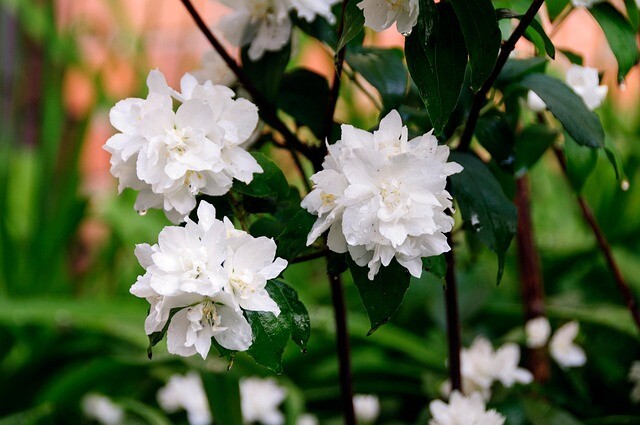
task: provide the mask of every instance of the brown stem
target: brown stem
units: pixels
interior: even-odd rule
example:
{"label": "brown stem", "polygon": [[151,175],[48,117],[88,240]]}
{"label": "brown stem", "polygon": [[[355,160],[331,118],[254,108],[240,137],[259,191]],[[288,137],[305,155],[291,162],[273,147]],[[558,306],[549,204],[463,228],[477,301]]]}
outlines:
{"label": "brown stem", "polygon": [[514,49],[517,42],[523,35],[528,27],[535,17],[538,11],[544,2],[544,0],[533,0],[530,6],[511,35],[502,46],[495,65],[491,73],[478,92],[475,94],[472,105],[458,148],[459,150],[464,151],[468,150],[476,127],[480,112],[484,104],[486,97],[508,59],[510,54]]}
{"label": "brown stem", "polygon": [[449,353],[449,374],[451,385],[451,390],[457,390],[462,392],[461,365],[460,359],[461,345],[460,328],[455,270],[455,259],[453,247],[452,232],[446,236],[451,250],[445,253],[445,258],[447,262],[447,267],[445,279],[445,293],[446,309],[447,329]]}
{"label": "brown stem", "polygon": [[344,293],[342,281],[339,274],[328,273],[329,279],[331,285],[332,299],[334,309],[337,339],[337,347],[339,363],[339,378],[341,393],[341,400],[344,423],[347,425],[356,425],[355,413],[353,403],[353,390],[351,376],[350,351],[349,338],[348,334]]}
{"label": "brown stem", "polygon": [[[599,248],[605,257],[608,266],[613,275],[617,286],[628,308],[637,327],[640,331],[640,315],[636,301],[628,284],[625,280],[614,257],[609,243],[589,206],[584,198],[578,194],[576,196],[583,216],[590,227],[597,241]],[[566,161],[560,149],[555,146],[554,152],[566,176],[567,174],[567,168]]]}
{"label": "brown stem", "polygon": [[[518,215],[517,236],[518,259],[522,294],[525,312],[525,322],[532,319],[545,315],[544,302],[544,288],[539,255],[535,244],[530,209],[530,189],[528,176],[524,175],[516,180],[516,203]],[[549,358],[545,347],[529,348],[527,352],[528,366],[537,382],[544,382],[548,380],[550,372]]]}

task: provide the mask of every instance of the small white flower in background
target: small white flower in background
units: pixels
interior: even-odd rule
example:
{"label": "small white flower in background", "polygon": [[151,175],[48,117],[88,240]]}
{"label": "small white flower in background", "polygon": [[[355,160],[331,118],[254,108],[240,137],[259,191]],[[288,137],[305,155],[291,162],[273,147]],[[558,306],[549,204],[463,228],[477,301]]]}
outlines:
{"label": "small white flower in background", "polygon": [[600,85],[600,83],[597,69],[593,68],[579,66],[574,64],[568,70],[566,74],[566,82],[584,101],[587,107],[591,110],[598,108],[606,97],[608,92],[608,87],[605,85]]}
{"label": "small white flower in background", "polygon": [[[135,207],[139,211],[145,211],[151,208],[163,208],[169,219],[176,223],[183,221],[196,205],[195,197],[200,193],[216,196],[225,194],[230,188],[234,178],[249,184],[254,174],[263,172],[255,159],[241,147],[251,136],[258,122],[257,107],[245,99],[234,99],[235,93],[225,86],[215,85],[208,81],[201,85],[191,74],[186,74],[181,81],[181,93],[169,88],[162,74],[156,70],[150,72],[147,82],[150,92],[147,99],[130,98],[120,102],[112,109],[110,115],[112,123],[121,132],[108,139],[103,149],[111,153],[112,174],[120,180],[119,190],[129,187],[139,191]],[[183,103],[174,112],[171,96]]]}
{"label": "small white flower in background", "polygon": [[577,321],[572,321],[565,324],[556,331],[552,337],[549,345],[550,353],[556,362],[562,367],[566,368],[583,366],[586,362],[586,355],[583,349],[573,342],[579,332],[579,325]]}
{"label": "small white flower in background", "polygon": [[527,94],[527,104],[528,108],[535,112],[541,112],[546,110],[547,106],[545,102],[533,91],[529,90]]}
{"label": "small white flower in background", "polygon": [[445,234],[452,230],[453,220],[446,211],[452,208],[451,196],[445,189],[447,176],[460,172],[462,168],[459,164],[447,161],[449,154],[448,146],[438,146],[437,139],[430,133],[408,140],[408,130],[397,111],[393,110],[381,121],[379,130],[371,133],[343,124],[341,140],[328,147],[329,153],[325,158],[322,170],[311,177],[315,187],[302,201],[301,206],[318,217],[307,239],[307,245],[311,244],[328,229],[328,248],[337,253],[348,252],[358,265],[369,267],[368,277],[372,280],[381,266],[388,266],[393,257],[415,277],[420,277],[422,272],[422,257],[438,255],[449,250]]}
{"label": "small white flower in background", "polygon": [[310,22],[320,15],[332,22],[336,19],[331,12],[331,5],[336,3],[336,0],[220,0],[221,3],[233,9],[231,13],[225,16],[220,20],[219,27],[228,41],[238,47],[249,45],[248,56],[253,61],[257,61],[268,51],[278,51],[288,43],[291,37],[292,23],[289,16],[290,10],[295,9],[299,16]]}
{"label": "small white flower in background", "polygon": [[630,398],[633,403],[640,403],[640,361],[634,361],[629,371],[628,377],[629,381],[633,383],[634,385],[630,394]]}
{"label": "small white flower in background", "polygon": [[376,395],[358,394],[353,397],[353,402],[356,419],[361,423],[370,424],[374,422],[378,417],[380,413],[380,404],[379,399]]}
{"label": "small white flower in background", "polygon": [[551,327],[547,318],[543,316],[539,316],[526,322],[525,326],[526,342],[528,347],[533,348],[539,348],[545,346],[551,334]]}
{"label": "small white flower in background", "polygon": [[572,5],[575,7],[584,7],[588,8],[596,4],[601,2],[605,0],[571,0]]}
{"label": "small white flower in background", "polygon": [[495,410],[486,410],[485,404],[480,394],[474,393],[467,397],[463,396],[460,392],[454,391],[451,395],[448,404],[440,400],[435,400],[430,403],[429,407],[432,417],[428,425],[503,425],[505,422],[505,418]]}
{"label": "small white flower in background", "polygon": [[276,380],[272,378],[263,379],[254,377],[240,379],[240,385],[241,407],[243,418],[245,423],[259,422],[265,425],[282,425],[285,421],[285,417],[278,409],[279,405],[283,402],[286,397],[286,390],[277,384]]}
{"label": "small white flower in background", "polygon": [[208,81],[215,85],[221,85],[229,87],[236,82],[236,76],[219,54],[215,50],[211,50],[203,54],[201,68],[190,72],[197,80],[199,83],[203,84]]}
{"label": "small white flower in background", "polygon": [[296,421],[296,425],[319,425],[319,421],[317,417],[311,414],[306,414],[300,415]]}
{"label": "small white flower in background", "polygon": [[145,323],[145,330],[148,335],[163,329],[169,319],[172,310],[181,309],[172,317],[167,334],[168,352],[184,356],[190,356],[198,353],[205,359],[210,349],[212,336],[222,346],[231,350],[245,351],[252,344],[252,329],[241,310],[268,311],[278,316],[281,311],[265,290],[267,280],[277,277],[288,264],[284,259],[275,258],[276,246],[274,241],[265,237],[255,238],[243,231],[234,229],[230,221],[216,220],[214,207],[203,200],[197,210],[198,224],[188,219],[185,227],[167,226],[161,232],[156,245],[141,244],[136,247],[136,255],[141,265],[146,271],[129,290],[133,295],[146,299],[150,304],[150,311]]}
{"label": "small white flower in background", "polygon": [[117,405],[109,398],[103,395],[95,393],[91,393],[83,396],[81,403],[82,410],[85,416],[98,422],[105,425],[117,425],[123,423],[124,415],[124,411],[121,407]]}
{"label": "small white flower in background", "polygon": [[[465,394],[479,393],[485,400],[489,400],[493,383],[497,381],[501,382],[503,386],[510,387],[517,383],[528,384],[532,382],[533,376],[528,370],[518,367],[520,359],[520,349],[518,345],[511,343],[505,344],[495,351],[487,337],[478,336],[469,348],[463,348],[461,352],[461,373],[463,381],[462,386]],[[450,384],[447,380],[442,387],[443,394],[447,395],[450,391]]]}
{"label": "small white flower in background", "polygon": [[419,0],[362,0],[356,5],[363,11],[365,19],[365,26],[369,27],[378,32],[385,30],[391,27],[395,21],[397,30],[403,35],[407,35],[411,32],[413,27],[416,25],[419,13]]}
{"label": "small white flower in background", "polygon": [[158,403],[162,408],[169,413],[173,413],[183,409],[187,412],[188,421],[190,425],[208,425],[212,423],[212,417],[207,398],[200,375],[195,372],[190,372],[185,375],[173,375],[165,386],[160,389],[157,394]]}

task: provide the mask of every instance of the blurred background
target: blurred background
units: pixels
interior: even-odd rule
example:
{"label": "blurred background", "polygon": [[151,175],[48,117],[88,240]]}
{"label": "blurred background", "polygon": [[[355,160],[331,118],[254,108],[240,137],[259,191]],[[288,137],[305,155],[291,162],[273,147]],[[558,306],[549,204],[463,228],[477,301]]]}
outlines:
{"label": "blurred background", "polygon": [[[169,223],[158,210],[140,218],[133,209],[135,193],[127,191],[117,197],[117,182],[109,173],[109,155],[100,148],[112,133],[107,112],[119,99],[146,94],[145,79],[150,69],[159,68],[175,88],[184,72],[199,68],[200,58],[210,48],[177,0],[0,0],[0,419],[0,423],[92,423],[81,414],[80,401],[86,393],[99,392],[113,398],[127,410],[127,423],[187,423],[183,412],[167,416],[157,407],[156,392],[172,374],[194,369],[224,372],[227,363],[212,356],[207,360],[173,358],[160,345],[151,361],[146,358],[147,339],[142,328],[148,305],[127,292],[141,270],[132,252],[136,243],[154,243],[161,228]],[[582,325],[581,342],[587,350],[587,367],[566,373],[553,370],[554,402],[573,413],[594,418],[640,412],[629,400],[628,368],[640,353],[635,329],[554,157],[550,155],[532,170],[532,204],[536,238],[542,257],[550,316],[554,326],[576,318]],[[346,278],[356,393],[373,393],[381,397],[382,413],[378,423],[415,423],[446,377],[446,346],[441,281],[428,275],[413,281],[401,309],[391,322],[367,339],[368,321],[353,284]],[[640,72],[637,65],[621,88],[615,84],[616,63],[598,26],[588,13],[577,9],[557,28],[550,31],[557,48],[566,48],[585,56],[585,64],[600,69],[609,88],[609,98],[599,112],[610,140],[621,152],[630,187],[624,192],[603,157],[583,191],[611,242],[623,272],[637,296],[640,292]],[[309,410],[329,424],[339,412],[331,302],[322,260],[290,267],[284,275],[310,311],[313,329],[307,355],[290,346],[285,354],[285,374],[277,379],[289,391],[284,406],[290,424],[298,413]],[[488,252],[470,255],[470,242],[459,232],[459,281],[465,346],[479,333],[491,337],[495,344],[509,340],[523,342],[517,264],[511,251],[503,283],[495,288],[496,259]],[[352,84],[347,84],[338,111],[339,118],[368,129],[377,123],[376,106]],[[332,75],[332,57],[320,43],[300,35],[291,66],[303,66],[327,76]],[[513,424],[528,423],[518,394],[504,392],[494,399]],[[229,376],[270,375],[248,358],[239,354]],[[193,2],[212,26],[226,9],[209,0]],[[401,47],[404,39],[393,30],[375,36],[368,34],[365,43]],[[298,178],[287,157],[271,152],[293,184]],[[569,64],[560,60],[551,66],[559,73]],[[523,41],[518,53],[526,56],[532,49]]]}

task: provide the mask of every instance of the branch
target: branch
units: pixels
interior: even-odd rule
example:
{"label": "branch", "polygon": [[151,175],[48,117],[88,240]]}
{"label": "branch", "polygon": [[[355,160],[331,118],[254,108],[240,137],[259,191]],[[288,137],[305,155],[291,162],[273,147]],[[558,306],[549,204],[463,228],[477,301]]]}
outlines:
{"label": "branch", "polygon": [[[604,255],[608,266],[613,275],[619,291],[624,299],[627,306],[637,327],[640,331],[640,315],[636,301],[628,284],[625,280],[614,257],[609,243],[598,223],[593,213],[583,197],[578,194],[576,194],[583,216],[591,228],[594,235],[596,237],[599,248]],[[554,146],[554,152],[562,168],[563,172],[567,175],[567,168],[566,161],[560,149]]]}
{"label": "branch", "polygon": [[468,150],[476,127],[480,112],[484,104],[486,97],[506,63],[517,42],[524,34],[527,28],[535,17],[538,11],[544,2],[544,0],[533,0],[530,6],[509,38],[502,46],[495,65],[491,73],[478,92],[474,96],[473,102],[458,148],[459,150],[464,151]]}
{"label": "branch", "polygon": [[447,241],[450,247],[449,251],[445,253],[445,258],[447,263],[447,267],[445,279],[445,292],[446,308],[447,330],[449,349],[449,377],[451,384],[451,390],[457,390],[462,392],[461,365],[460,359],[461,345],[460,328],[457,293],[455,273],[455,260],[453,247],[452,232],[447,235]]}
{"label": "branch", "polygon": [[286,144],[300,152],[315,164],[318,162],[321,164],[323,155],[318,154],[318,149],[313,149],[304,144],[295,136],[278,116],[276,111],[271,104],[255,86],[242,69],[236,62],[227,52],[208,27],[193,5],[190,0],[181,0],[181,1],[191,16],[200,30],[237,78],[251,96],[253,101],[258,107],[260,113],[268,123],[284,137]]}

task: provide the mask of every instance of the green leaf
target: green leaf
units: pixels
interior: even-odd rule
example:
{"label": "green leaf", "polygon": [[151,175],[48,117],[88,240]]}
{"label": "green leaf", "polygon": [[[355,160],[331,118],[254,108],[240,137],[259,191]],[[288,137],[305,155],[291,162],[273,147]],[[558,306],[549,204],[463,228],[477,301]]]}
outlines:
{"label": "green leaf", "polygon": [[287,221],[285,226],[281,233],[277,236],[276,241],[278,246],[277,251],[277,255],[288,260],[292,260],[305,251],[309,249],[306,244],[307,236],[316,220],[316,217],[312,215],[303,209],[299,209],[297,213]]}
{"label": "green leaf", "polygon": [[435,276],[441,279],[445,279],[447,268],[447,263],[444,254],[441,255],[429,257],[422,258],[423,268]]}
{"label": "green leaf", "polygon": [[358,1],[352,0],[347,3],[344,20],[344,27],[342,35],[338,41],[336,51],[338,51],[347,45],[352,40],[356,37],[363,31],[365,19],[362,11],[357,6]]}
{"label": "green leaf", "polygon": [[529,170],[542,156],[546,151],[558,139],[559,132],[548,126],[540,124],[534,124],[527,127],[516,136],[515,145],[515,153],[516,157],[515,164],[516,174],[521,175]]}
{"label": "green leaf", "polygon": [[469,64],[471,72],[471,87],[477,92],[492,71],[496,62],[501,42],[501,35],[493,5],[491,0],[451,0],[452,4],[460,24],[469,55]]}
{"label": "green leaf", "polygon": [[408,75],[404,63],[404,58],[402,50],[398,49],[361,48],[348,49],[346,56],[347,63],[358,73],[373,86],[377,89],[382,98],[383,104],[386,110],[396,109],[405,97],[407,91],[408,81]]}
{"label": "green leaf", "polygon": [[593,5],[589,10],[602,29],[614,54],[618,63],[618,83],[623,82],[625,77],[630,70],[638,62],[638,47],[635,32],[631,25],[626,19],[614,6],[606,2]]}
{"label": "green leaf", "polygon": [[550,58],[555,59],[555,55],[556,53],[554,44],[544,30],[542,26],[538,20],[534,19],[531,23],[527,30],[531,29],[537,33],[541,38],[543,43],[544,49],[543,49]]}
{"label": "green leaf", "polygon": [[497,283],[501,280],[505,263],[505,255],[516,232],[517,214],[515,206],[505,195],[499,183],[483,162],[473,155],[465,153],[453,153],[450,158],[464,167],[463,172],[450,176],[453,195],[457,201],[464,219],[468,226],[469,230],[475,233],[479,240],[498,256],[498,264]]}
{"label": "green leaf", "polygon": [[235,181],[231,190],[245,195],[258,198],[270,198],[276,200],[281,200],[286,199],[289,193],[289,186],[285,177],[281,169],[272,161],[263,154],[256,152],[252,152],[251,154],[263,169],[263,173],[253,175],[253,179],[249,185],[239,181]]}
{"label": "green leaf", "polygon": [[545,2],[550,20],[553,22],[562,12],[566,8],[569,3],[569,0],[545,0]]}
{"label": "green leaf", "polygon": [[[536,48],[540,53],[545,52],[553,59],[555,59],[555,47],[543,28],[540,22],[536,19],[534,19],[525,30],[525,37],[535,44]],[[509,9],[498,9],[496,12],[499,19],[521,19],[525,16]]]}
{"label": "green leaf", "polygon": [[566,130],[579,144],[592,147],[602,147],[604,143],[604,131],[597,115],[588,109],[581,97],[565,84],[559,80],[542,74],[531,74],[524,78],[519,84],[535,92],[546,104],[548,108],[563,125]]}
{"label": "green leaf", "polygon": [[322,132],[322,120],[317,119],[324,114],[326,101],[329,95],[329,86],[327,80],[320,75],[311,71],[304,69],[297,69],[284,75],[281,85],[280,92],[277,101],[278,108],[282,110],[295,119],[298,124],[308,126],[314,134],[319,137]]}
{"label": "green leaf", "polygon": [[531,421],[532,425],[583,425],[583,423],[567,412],[553,406],[542,400],[524,399],[523,402],[527,418]]}
{"label": "green leaf", "polygon": [[242,66],[245,73],[255,86],[265,97],[270,103],[275,104],[285,69],[291,57],[291,45],[288,44],[280,50],[276,51],[266,51],[261,59],[257,61],[253,61],[249,59],[248,54],[249,46],[245,47],[241,50],[241,54]]}
{"label": "green leaf", "polygon": [[241,410],[239,383],[238,379],[230,373],[221,373],[203,372],[201,375],[204,387],[212,414],[215,419],[215,423],[221,425],[243,425],[243,420]]}
{"label": "green leaf", "polygon": [[53,405],[49,402],[44,404],[21,411],[2,418],[0,418],[0,425],[36,425],[42,423],[44,419],[52,416],[55,410]]}
{"label": "green leaf", "polygon": [[519,81],[528,75],[534,73],[544,73],[547,63],[547,59],[540,57],[536,57],[528,59],[509,59],[500,73],[496,82],[496,85],[501,86],[518,81]]}
{"label": "green leaf", "polygon": [[567,176],[571,185],[576,192],[580,193],[587,179],[593,171],[597,163],[598,155],[598,151],[592,148],[578,145],[569,135],[565,133],[565,145],[564,145],[567,169]]}
{"label": "green leaf", "polygon": [[153,425],[171,425],[171,423],[164,413],[156,408],[147,405],[137,400],[130,398],[126,398],[124,399],[115,399],[116,403],[125,409],[135,414],[144,420],[146,424]]}
{"label": "green leaf", "polygon": [[623,190],[628,190],[629,185],[629,181],[627,176],[624,170],[624,164],[621,157],[619,152],[615,145],[607,138],[605,140],[605,151],[607,158],[611,164],[614,169],[617,181],[620,183]]}
{"label": "green leaf", "polygon": [[279,374],[282,372],[282,355],[291,334],[291,320],[282,313],[277,317],[272,313],[268,312],[250,311],[244,311],[245,315],[252,328],[253,334],[253,342],[247,352],[257,363]]}
{"label": "green leaf", "polygon": [[640,13],[638,3],[634,0],[625,0],[625,6],[627,13],[629,21],[633,29],[637,32],[640,26]]}
{"label": "green leaf", "polygon": [[281,314],[290,319],[291,333],[291,338],[301,349],[305,350],[310,336],[311,327],[308,312],[303,303],[299,301],[297,292],[291,287],[281,280],[270,280],[267,285],[266,289],[273,300],[277,303],[281,310]]}
{"label": "green leaf", "polygon": [[560,49],[560,52],[573,64],[579,65],[582,66],[584,62],[584,61],[583,57],[576,53],[569,50],[564,49]]}
{"label": "green leaf", "polygon": [[409,70],[428,112],[436,134],[441,133],[457,103],[463,85],[467,56],[463,34],[450,2],[440,2],[437,7],[432,0],[420,0],[420,15],[416,26],[410,35],[405,40],[405,53]]}
{"label": "green leaf", "polygon": [[381,326],[388,322],[391,317],[398,309],[409,286],[410,280],[410,275],[407,270],[403,267],[394,259],[391,262],[387,267],[381,267],[373,280],[368,280],[368,267],[360,267],[350,258],[347,259],[352,276],[370,320],[371,328],[368,333],[369,336]]}
{"label": "green leaf", "polygon": [[169,318],[164,326],[161,331],[155,332],[149,335],[148,334],[149,344],[147,350],[147,355],[149,359],[152,359],[153,354],[152,349],[155,346],[163,339],[167,331],[170,324],[171,320],[175,314],[184,307],[179,307],[171,309],[169,314]]}
{"label": "green leaf", "polygon": [[514,172],[515,155],[514,150],[514,136],[511,127],[507,121],[506,115],[495,110],[491,110],[479,118],[475,133],[480,144],[491,154],[492,158],[501,168],[510,173]]}

